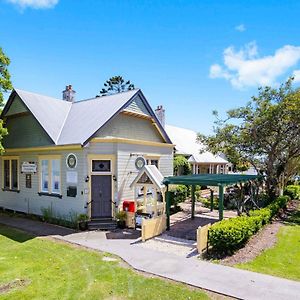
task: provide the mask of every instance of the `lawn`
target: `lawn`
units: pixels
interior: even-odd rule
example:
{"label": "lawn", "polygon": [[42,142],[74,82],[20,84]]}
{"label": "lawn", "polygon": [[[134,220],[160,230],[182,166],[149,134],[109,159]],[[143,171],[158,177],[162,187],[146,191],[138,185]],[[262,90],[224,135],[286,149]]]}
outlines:
{"label": "lawn", "polygon": [[237,265],[238,268],[246,269],[251,271],[258,272],[300,281],[300,211],[298,205],[298,211],[291,215],[285,224],[285,225],[281,227],[278,233],[278,238],[277,242],[274,247],[265,251],[257,257],[252,261],[248,263]]}
{"label": "lawn", "polygon": [[169,282],[156,278],[145,277],[136,273],[130,269],[122,267],[119,260],[113,261],[104,261],[103,257],[109,255],[74,247],[70,245],[57,242],[48,239],[34,238],[21,231],[0,225],[0,299],[107,299],[209,299],[205,293],[193,290],[183,285]]}

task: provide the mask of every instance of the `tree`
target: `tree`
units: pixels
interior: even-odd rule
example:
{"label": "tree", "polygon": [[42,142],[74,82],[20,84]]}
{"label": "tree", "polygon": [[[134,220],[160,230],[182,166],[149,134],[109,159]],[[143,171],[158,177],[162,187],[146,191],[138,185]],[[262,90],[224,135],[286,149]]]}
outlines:
{"label": "tree", "polygon": [[214,134],[210,136],[198,135],[198,141],[206,145],[206,149],[214,153],[223,152],[231,162],[236,165],[245,163],[249,163],[261,174],[265,175],[266,190],[271,200],[280,193],[281,182],[286,182],[288,171],[292,160],[300,156],[300,91],[293,89],[292,85],[293,77],[286,82],[277,89],[267,87],[259,88],[258,96],[253,96],[251,100],[246,106],[227,111],[227,118],[224,120],[219,119],[216,111],[214,114],[217,118]]}
{"label": "tree", "polygon": [[122,76],[113,76],[104,83],[104,88],[100,91],[100,95],[103,96],[110,95],[134,89],[134,84],[133,84],[129,81],[131,80],[125,81]]}
{"label": "tree", "polygon": [[187,175],[191,174],[191,168],[190,164],[186,158],[182,155],[178,155],[174,157],[174,174],[178,176],[181,175]]}
{"label": "tree", "polygon": [[[8,67],[10,63],[10,59],[6,56],[1,47],[0,48],[0,105],[1,111],[4,104],[4,97],[3,93],[7,92],[12,89],[12,84],[10,79],[10,75],[8,69]],[[3,120],[0,120],[0,152],[2,153],[4,149],[2,144],[2,140],[5,135],[7,135],[7,129],[3,127]]]}

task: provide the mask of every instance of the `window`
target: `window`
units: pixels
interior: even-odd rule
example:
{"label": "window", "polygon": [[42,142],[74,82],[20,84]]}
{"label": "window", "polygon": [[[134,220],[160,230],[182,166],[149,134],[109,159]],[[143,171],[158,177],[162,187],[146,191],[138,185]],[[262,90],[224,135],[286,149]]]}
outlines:
{"label": "window", "polygon": [[147,165],[155,165],[159,170],[159,159],[155,159],[149,158],[147,160]]}
{"label": "window", "polygon": [[111,172],[111,161],[109,160],[92,160],[92,172]]}
{"label": "window", "polygon": [[51,158],[52,159],[44,158],[40,160],[41,178],[40,176],[41,188],[41,192],[45,193],[54,194],[60,194],[61,190],[61,175],[60,164],[60,160],[58,157],[57,159]]}
{"label": "window", "polygon": [[18,158],[14,158],[6,159],[7,158],[3,159],[3,188],[7,190],[18,190],[19,188],[19,163]]}

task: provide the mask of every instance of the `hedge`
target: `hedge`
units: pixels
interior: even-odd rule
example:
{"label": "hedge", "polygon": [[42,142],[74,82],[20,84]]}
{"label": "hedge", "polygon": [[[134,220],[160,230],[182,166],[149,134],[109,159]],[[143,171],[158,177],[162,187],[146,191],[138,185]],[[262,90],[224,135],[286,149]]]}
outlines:
{"label": "hedge", "polygon": [[300,185],[290,185],[286,187],[284,191],[284,195],[287,195],[291,197],[291,199],[300,199]]}
{"label": "hedge", "polygon": [[249,212],[249,216],[242,216],[225,220],[223,220],[212,225],[209,230],[209,243],[211,247],[219,252],[227,252],[235,250],[239,248],[247,242],[250,237],[254,234],[264,225],[270,222],[273,216],[278,213],[280,209],[285,207],[290,198],[289,196],[280,196],[274,201],[265,208],[258,210],[253,210]]}

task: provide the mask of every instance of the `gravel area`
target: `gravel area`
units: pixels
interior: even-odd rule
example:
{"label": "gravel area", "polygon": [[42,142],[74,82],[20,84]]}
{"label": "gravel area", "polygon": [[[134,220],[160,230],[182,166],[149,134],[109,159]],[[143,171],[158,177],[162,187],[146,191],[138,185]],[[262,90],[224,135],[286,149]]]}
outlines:
{"label": "gravel area", "polygon": [[146,248],[163,252],[174,254],[179,256],[190,257],[198,254],[196,247],[196,242],[193,242],[182,239],[175,238],[164,234],[156,238],[151,239],[145,242],[143,242],[136,244],[138,246],[144,248]]}

